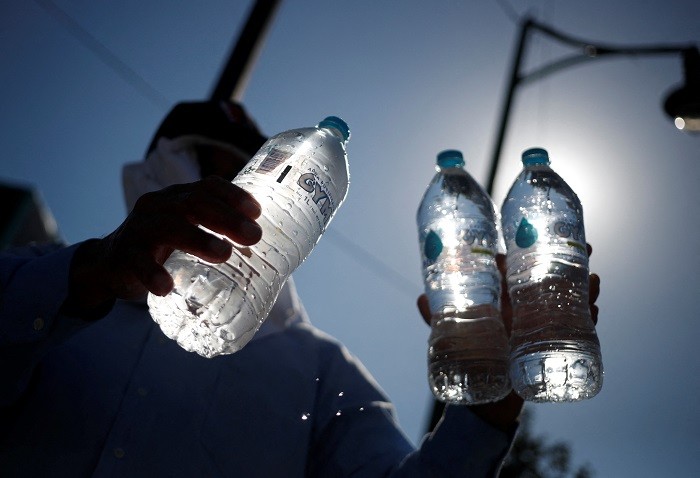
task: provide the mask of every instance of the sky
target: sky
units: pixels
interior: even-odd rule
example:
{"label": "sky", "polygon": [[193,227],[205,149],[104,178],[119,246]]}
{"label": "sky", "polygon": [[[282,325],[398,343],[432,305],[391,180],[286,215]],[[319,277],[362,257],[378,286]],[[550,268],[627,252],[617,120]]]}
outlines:
{"label": "sky", "polygon": [[[242,101],[266,135],[313,124],[330,114],[348,122],[352,134],[348,147],[351,182],[348,197],[313,253],[293,276],[313,324],[340,339],[364,363],[396,405],[400,424],[414,443],[422,436],[432,404],[426,376],[427,331],[414,304],[422,290],[415,215],[422,194],[434,173],[435,154],[444,149],[462,149],[471,175],[484,185],[517,32],[517,19],[529,15],[559,30],[592,42],[624,46],[700,43],[700,1],[682,0],[557,2],[550,0],[393,1],[283,0],[249,81]],[[588,463],[599,477],[695,476],[700,465],[699,355],[694,350],[700,331],[696,302],[700,288],[700,215],[700,136],[679,132],[661,110],[662,98],[683,80],[679,56],[594,59],[521,87],[516,95],[492,197],[499,207],[520,167],[520,152],[534,145],[548,149],[553,167],[574,188],[583,203],[588,241],[594,247],[590,268],[601,276],[599,333],[605,369],[605,382],[599,396],[580,403],[527,405],[534,414],[534,432],[551,442],[562,441],[571,445],[574,464]],[[124,163],[141,159],[155,129],[169,109],[179,101],[207,99],[253,2],[207,1],[5,0],[0,7],[0,182],[35,187],[54,215],[65,240],[71,243],[111,233],[125,217],[119,172]],[[526,51],[526,67],[535,68],[570,51],[550,39],[535,34]]]}

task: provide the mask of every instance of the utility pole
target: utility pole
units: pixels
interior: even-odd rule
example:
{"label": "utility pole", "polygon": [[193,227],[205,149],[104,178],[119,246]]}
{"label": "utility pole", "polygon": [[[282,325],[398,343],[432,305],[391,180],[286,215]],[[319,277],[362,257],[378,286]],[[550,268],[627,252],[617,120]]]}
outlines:
{"label": "utility pole", "polygon": [[213,90],[210,99],[215,100],[229,99],[235,101],[241,101],[251,71],[266,37],[268,29],[279,6],[281,0],[256,0],[251,10],[247,20],[237,40]]}

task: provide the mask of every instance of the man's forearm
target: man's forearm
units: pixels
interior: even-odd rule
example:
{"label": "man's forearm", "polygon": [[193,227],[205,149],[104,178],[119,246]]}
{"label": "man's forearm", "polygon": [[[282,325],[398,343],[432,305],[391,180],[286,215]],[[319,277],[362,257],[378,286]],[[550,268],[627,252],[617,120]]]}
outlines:
{"label": "man's forearm", "polygon": [[105,239],[91,239],[82,243],[75,252],[70,267],[68,293],[61,309],[62,313],[71,316],[90,320],[100,318],[106,314],[112,307],[116,298],[110,291],[108,265],[105,259]]}

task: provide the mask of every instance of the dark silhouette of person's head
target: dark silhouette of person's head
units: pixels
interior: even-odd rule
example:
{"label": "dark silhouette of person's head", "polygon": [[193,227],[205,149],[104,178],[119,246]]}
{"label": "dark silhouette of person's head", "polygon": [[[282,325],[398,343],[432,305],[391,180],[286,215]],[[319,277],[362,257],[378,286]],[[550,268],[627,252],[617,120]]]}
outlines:
{"label": "dark silhouette of person's head", "polygon": [[176,105],[165,118],[156,132],[147,151],[147,155],[156,147],[158,139],[163,137],[171,139],[183,136],[198,136],[211,141],[199,144],[195,147],[200,169],[201,177],[216,175],[230,180],[241,170],[267,139],[259,130],[255,123],[240,104],[224,100],[217,101],[183,102]]}

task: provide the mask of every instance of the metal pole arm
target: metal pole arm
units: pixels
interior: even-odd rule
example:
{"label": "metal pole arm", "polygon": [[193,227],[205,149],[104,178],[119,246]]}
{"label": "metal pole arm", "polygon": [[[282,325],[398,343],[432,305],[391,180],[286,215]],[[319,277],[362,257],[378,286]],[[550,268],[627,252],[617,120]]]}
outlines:
{"label": "metal pole arm", "polygon": [[548,64],[522,76],[518,71],[518,83],[523,84],[535,81],[548,75],[579,63],[596,58],[614,56],[642,56],[680,54],[687,50],[695,48],[694,44],[674,44],[627,46],[618,46],[606,44],[598,44],[577,38],[558,31],[551,27],[537,22],[529,18],[526,22],[526,28],[531,28],[562,43],[578,49],[576,53]]}
{"label": "metal pole arm", "polygon": [[[619,46],[603,44],[597,44],[568,35],[536,21],[531,18],[525,18],[520,24],[520,29],[505,95],[499,119],[498,126],[489,166],[489,171],[485,188],[488,193],[492,194],[496,175],[515,92],[518,86],[538,80],[553,73],[590,59],[612,56],[631,56],[677,54],[682,54],[697,47],[692,44],[678,44],[631,46]],[[530,31],[537,31],[555,40],[578,49],[576,53],[543,66],[527,74],[521,73],[521,67]]]}

